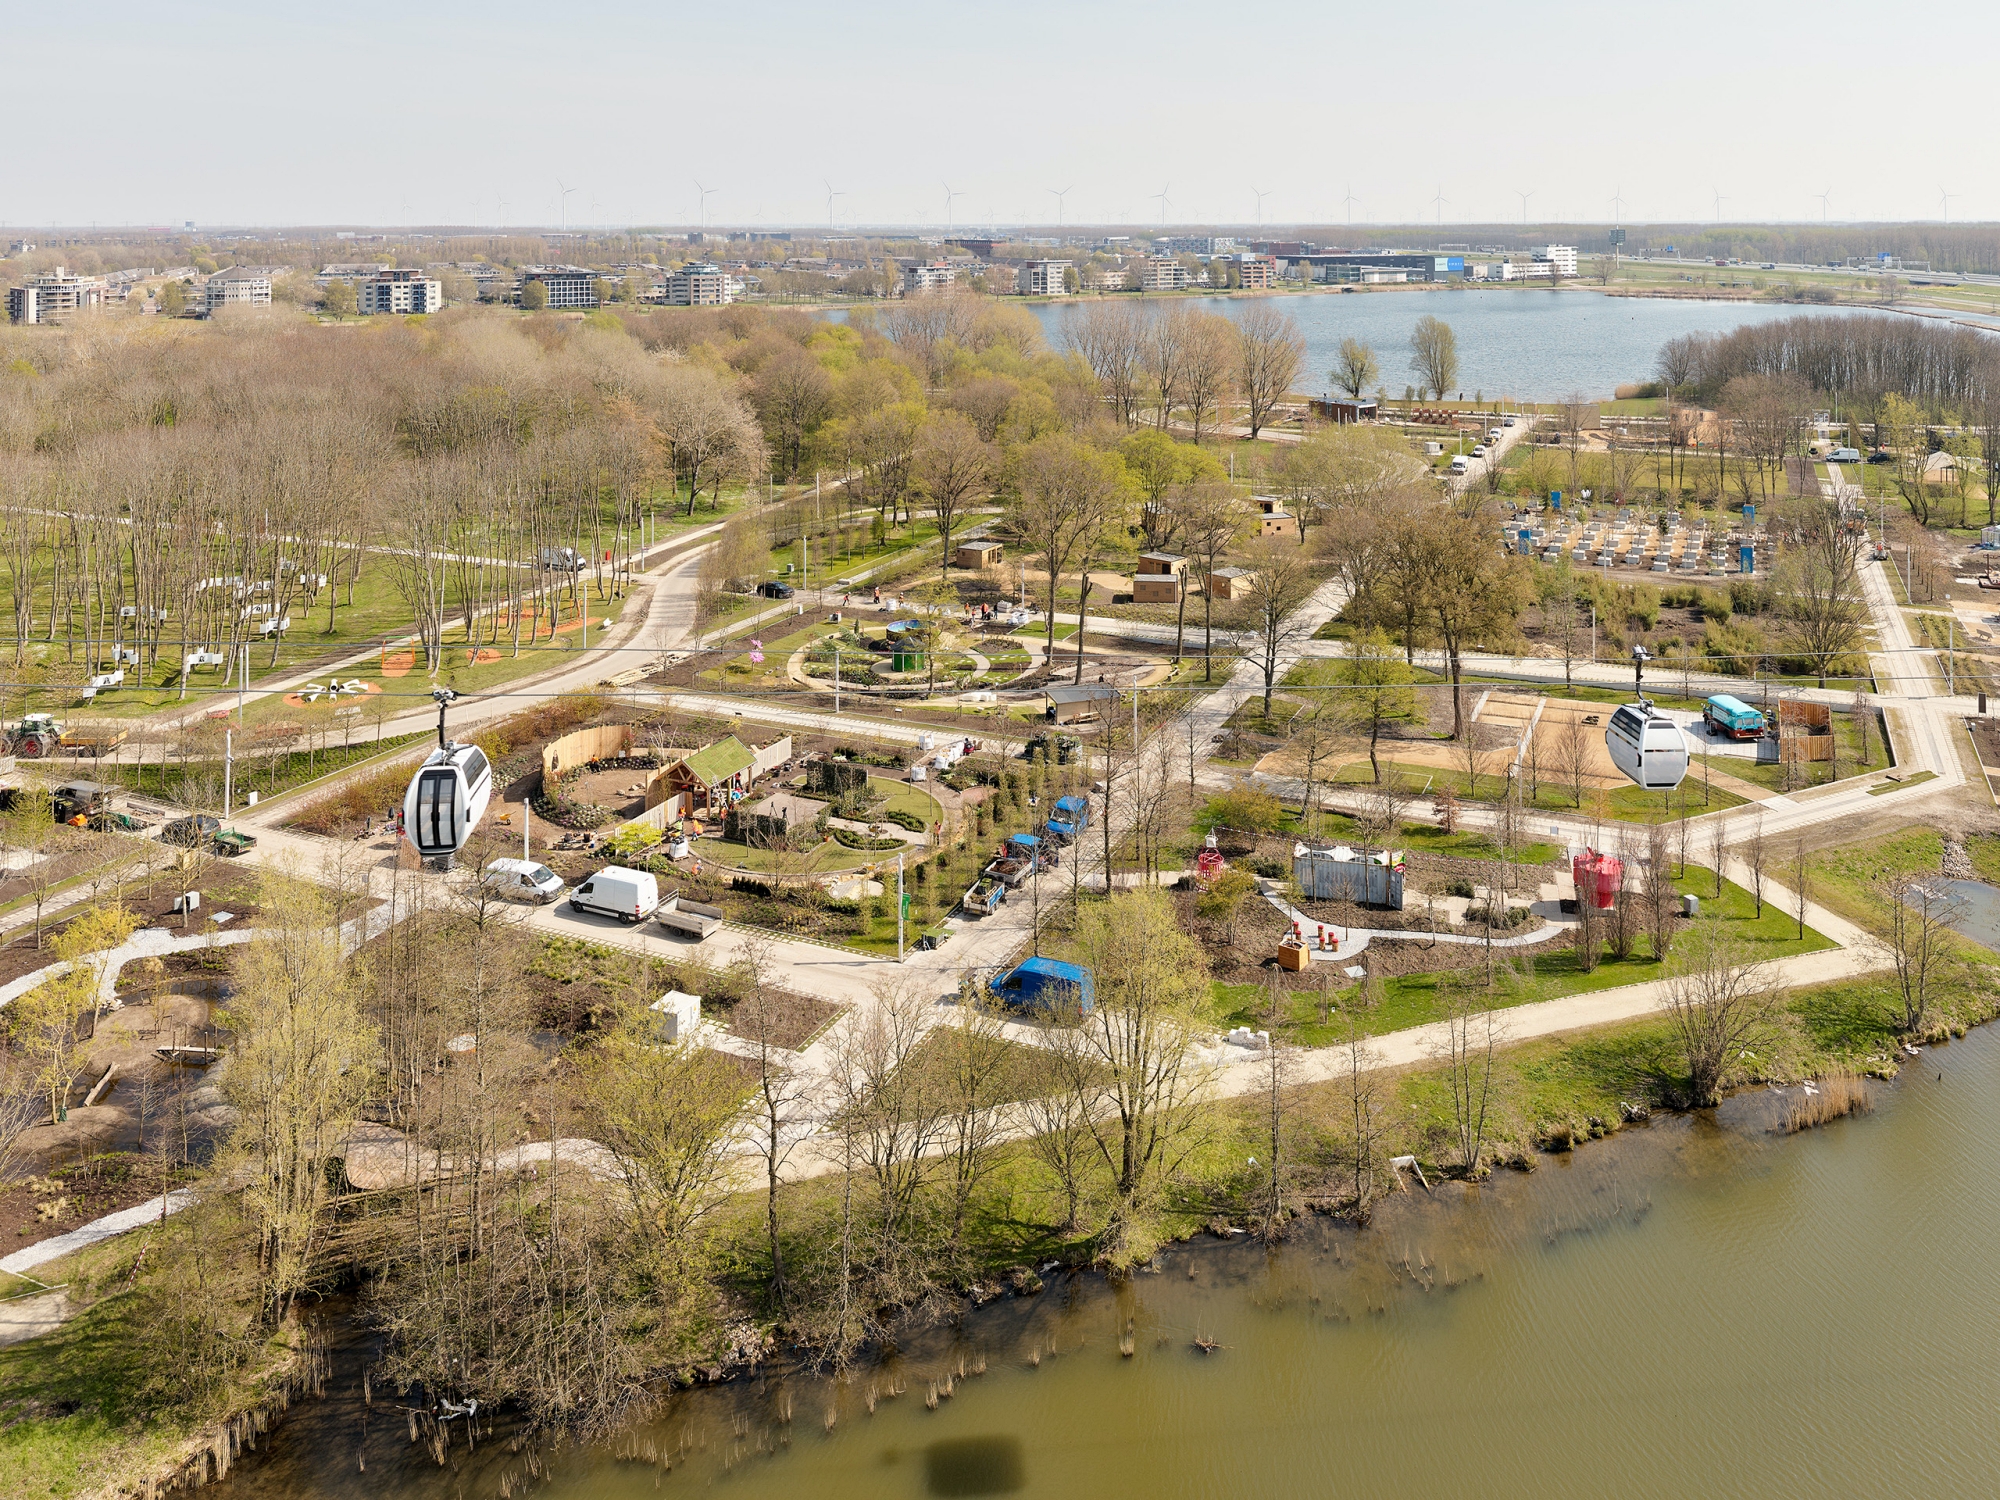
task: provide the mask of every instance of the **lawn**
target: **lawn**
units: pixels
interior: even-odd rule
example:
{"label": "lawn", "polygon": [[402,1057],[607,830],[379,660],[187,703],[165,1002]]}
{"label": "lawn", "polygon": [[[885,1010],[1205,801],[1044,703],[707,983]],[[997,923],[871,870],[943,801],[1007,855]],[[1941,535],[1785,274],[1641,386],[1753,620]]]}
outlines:
{"label": "lawn", "polygon": [[[376,740],[365,735],[351,745],[330,745],[317,751],[295,751],[272,756],[254,756],[247,750],[238,754],[234,770],[234,793],[239,799],[252,790],[265,799],[278,796],[382,754],[433,738],[429,731]],[[184,764],[170,758],[166,764],[100,762],[90,772],[93,779],[120,784],[143,796],[155,797],[187,806],[213,806],[223,790],[223,763],[215,759],[193,760]]]}
{"label": "lawn", "polygon": [[[1635,956],[1622,961],[1605,954],[1590,972],[1580,970],[1572,941],[1558,937],[1532,951],[1496,949],[1495,1008],[1505,1008],[1653,981],[1665,973],[1642,936]],[[1808,926],[1801,940],[1795,919],[1767,901],[1760,917],[1751,893],[1727,881],[1718,900],[1711,871],[1692,865],[1676,883],[1676,890],[1701,896],[1704,916],[1718,916],[1757,962],[1834,947],[1832,941]],[[1441,1020],[1440,983],[1479,982],[1478,968],[1392,976],[1382,981],[1377,1004],[1356,1013],[1362,1030],[1368,1035],[1385,1034]],[[1342,1023],[1322,1024],[1317,1017],[1317,992],[1302,989],[1288,993],[1286,1027],[1290,1040],[1306,1046],[1331,1046],[1345,1034]],[[1219,1026],[1263,1024],[1267,997],[1262,985],[1214,985],[1214,1022]]]}
{"label": "lawn", "polygon": [[[1544,780],[1525,801],[1529,810],[1591,814],[1593,803],[1601,796],[1607,817],[1620,822],[1646,824],[1669,822],[1682,816],[1742,805],[1749,800],[1719,787],[1707,786],[1692,777],[1675,793],[1651,792],[1629,784],[1605,792],[1586,787],[1581,808],[1568,790],[1551,779]],[[1480,775],[1475,788],[1462,770],[1383,761],[1384,776],[1399,775],[1404,786],[1419,796],[1433,796],[1448,784],[1467,802],[1493,801],[1506,782],[1496,775]],[[1372,770],[1365,758],[1342,765],[1333,779],[1342,786],[1373,783]]]}

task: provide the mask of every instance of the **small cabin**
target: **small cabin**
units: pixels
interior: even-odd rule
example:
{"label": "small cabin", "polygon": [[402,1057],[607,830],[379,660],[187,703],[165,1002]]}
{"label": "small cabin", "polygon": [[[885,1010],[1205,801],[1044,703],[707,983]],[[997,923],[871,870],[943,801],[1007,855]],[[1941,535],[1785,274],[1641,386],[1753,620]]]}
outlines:
{"label": "small cabin", "polygon": [[685,794],[688,812],[727,806],[749,787],[754,778],[757,754],[731,735],[704,747],[665,771],[667,797]]}
{"label": "small cabin", "polygon": [[954,550],[952,560],[955,566],[968,569],[984,569],[998,566],[1002,560],[1003,548],[999,541],[977,539],[959,543]]}
{"label": "small cabin", "polygon": [[1092,719],[1109,712],[1117,697],[1117,688],[1104,684],[1053,685],[1045,691],[1048,701],[1047,717],[1057,723],[1071,723]]}
{"label": "small cabin", "polygon": [[1298,519],[1284,508],[1284,502],[1276,497],[1257,497],[1260,508],[1260,536],[1298,538],[1301,534]]}
{"label": "small cabin", "polygon": [[1190,559],[1182,555],[1165,552],[1149,552],[1140,555],[1136,571],[1137,575],[1178,577],[1183,575],[1189,564]]}
{"label": "small cabin", "polygon": [[1182,594],[1182,579],[1176,574],[1151,574],[1142,572],[1133,576],[1132,600],[1136,603],[1159,603],[1176,604],[1180,602]]}
{"label": "small cabin", "polygon": [[1206,587],[1211,597],[1221,600],[1233,600],[1247,596],[1253,580],[1248,569],[1230,566],[1212,570],[1207,574]]}

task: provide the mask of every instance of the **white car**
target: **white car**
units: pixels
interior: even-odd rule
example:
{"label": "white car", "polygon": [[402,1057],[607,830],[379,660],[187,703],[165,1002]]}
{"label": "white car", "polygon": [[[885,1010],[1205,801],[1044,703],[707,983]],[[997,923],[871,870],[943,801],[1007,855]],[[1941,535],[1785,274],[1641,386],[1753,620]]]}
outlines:
{"label": "white car", "polygon": [[486,884],[503,897],[546,905],[557,900],[565,893],[562,878],[544,865],[525,859],[494,859],[487,865],[483,878]]}
{"label": "white car", "polygon": [[1487,436],[1490,442],[1497,442],[1502,439],[1503,433],[1501,428],[1496,427],[1489,430]]}
{"label": "white car", "polygon": [[1474,458],[1484,458],[1488,454],[1488,448],[1484,443],[1475,445],[1471,451]]}

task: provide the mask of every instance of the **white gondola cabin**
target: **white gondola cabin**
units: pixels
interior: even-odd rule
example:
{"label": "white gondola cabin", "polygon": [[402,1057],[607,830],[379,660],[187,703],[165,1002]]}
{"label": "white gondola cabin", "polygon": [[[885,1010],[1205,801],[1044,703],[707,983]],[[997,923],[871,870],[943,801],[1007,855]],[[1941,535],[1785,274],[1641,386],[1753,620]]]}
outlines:
{"label": "white gondola cabin", "polygon": [[492,771],[485,754],[475,746],[449,743],[431,752],[409,786],[405,803],[405,835],[426,859],[453,856],[464,846],[487,809],[492,787]]}
{"label": "white gondola cabin", "polygon": [[1642,703],[1621,705],[1611,717],[1605,736],[1607,749],[1615,766],[1624,776],[1643,789],[1669,791],[1679,786],[1687,773],[1690,758],[1684,733],[1675,722],[1642,699]]}

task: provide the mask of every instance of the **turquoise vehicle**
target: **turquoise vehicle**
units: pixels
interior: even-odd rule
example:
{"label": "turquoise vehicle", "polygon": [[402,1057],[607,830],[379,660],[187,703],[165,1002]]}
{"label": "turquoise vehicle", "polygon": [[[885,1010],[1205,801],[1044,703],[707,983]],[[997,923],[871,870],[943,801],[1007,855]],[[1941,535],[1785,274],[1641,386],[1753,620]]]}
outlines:
{"label": "turquoise vehicle", "polygon": [[1720,694],[1705,699],[1703,711],[1704,720],[1716,732],[1734,739],[1754,739],[1762,737],[1766,728],[1765,718],[1761,712],[1730,695]]}

